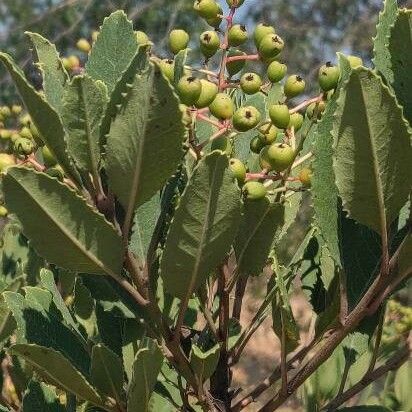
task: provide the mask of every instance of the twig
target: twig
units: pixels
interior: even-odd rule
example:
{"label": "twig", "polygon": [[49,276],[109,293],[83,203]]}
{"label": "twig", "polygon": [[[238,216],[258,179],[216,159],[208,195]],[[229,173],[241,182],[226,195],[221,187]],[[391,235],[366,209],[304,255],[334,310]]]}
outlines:
{"label": "twig", "polygon": [[321,101],[323,98],[323,94],[320,95],[313,98],[308,99],[304,101],[295,107],[289,110],[290,114],[293,114],[308,106],[313,103],[317,103]]}
{"label": "twig", "polygon": [[247,61],[255,61],[260,59],[260,57],[258,54],[255,54],[251,55],[247,55],[231,56],[227,58],[227,62],[240,61],[244,60]]}
{"label": "twig", "polygon": [[248,280],[248,276],[243,276],[238,279],[236,286],[235,294],[235,298],[232,313],[232,318],[233,318],[239,321],[240,319],[243,301]]}

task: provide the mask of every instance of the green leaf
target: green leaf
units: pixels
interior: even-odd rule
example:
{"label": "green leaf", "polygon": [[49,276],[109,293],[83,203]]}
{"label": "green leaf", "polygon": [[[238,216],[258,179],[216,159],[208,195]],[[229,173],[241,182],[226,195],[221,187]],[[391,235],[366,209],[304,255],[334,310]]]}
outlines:
{"label": "green leaf", "polygon": [[412,273],[412,252],[411,254],[412,246],[412,235],[410,234],[409,234],[402,247],[400,251],[398,265],[398,273],[402,276],[406,276],[406,274],[411,273]]}
{"label": "green leaf", "polygon": [[137,39],[133,30],[133,25],[124,12],[119,10],[113,13],[108,17],[104,21],[96,41],[94,44],[85,67],[86,73],[96,80],[101,80],[106,84],[109,96],[114,91],[115,86],[125,71],[128,67],[136,52],[138,47]]}
{"label": "green leaf", "polygon": [[65,412],[66,408],[60,403],[55,391],[52,387],[40,382],[34,381],[36,380],[31,380],[28,385],[27,389],[24,395],[22,403],[22,412]]}
{"label": "green leaf", "polygon": [[412,411],[412,398],[410,389],[410,385],[412,381],[412,362],[410,359],[400,367],[397,371],[395,376],[394,387],[396,397],[400,404],[403,411],[408,412]]}
{"label": "green leaf", "polygon": [[[379,20],[377,26],[377,33],[373,40],[373,62],[378,72],[383,75],[388,84],[393,84],[393,76],[391,58],[391,54],[388,46],[390,40],[391,30],[395,22],[398,15],[398,4],[397,0],[384,0],[383,10],[379,13]],[[406,38],[402,40],[405,42]]]}
{"label": "green leaf", "polygon": [[334,133],[336,141],[334,168],[336,176],[336,182],[343,202],[343,206],[349,213],[350,217],[381,234],[392,223],[407,200],[412,182],[412,156],[411,137],[401,109],[388,87],[384,85],[381,78],[368,69],[360,67],[353,70],[349,80],[341,94],[338,101],[339,108],[335,121]]}
{"label": "green leaf", "polygon": [[177,85],[181,78],[184,76],[185,66],[187,60],[189,49],[185,49],[180,51],[179,51],[175,57],[174,62],[174,84]]}
{"label": "green leaf", "polygon": [[101,344],[97,344],[92,348],[91,374],[92,380],[98,390],[102,393],[115,399],[118,404],[122,404],[123,394],[123,388],[124,374],[122,362],[117,355],[105,346]]}
{"label": "green leaf", "polygon": [[136,211],[134,218],[129,246],[130,249],[138,259],[139,263],[143,265],[146,263],[146,258],[155,228],[161,212],[161,198],[159,193],[156,193],[150,200],[139,207]]}
{"label": "green leaf", "polygon": [[163,355],[159,347],[153,341],[149,341],[150,343],[147,347],[139,350],[136,355],[133,366],[133,373],[128,392],[128,410],[136,412],[147,412],[149,401],[154,388],[163,363]]}
{"label": "green leaf", "polygon": [[106,169],[111,188],[125,209],[134,209],[149,200],[164,184],[167,180],[176,170],[183,154],[182,147],[184,128],[178,100],[167,81],[154,66],[150,66],[143,74],[137,74],[123,106],[113,122],[107,140],[106,157]]}
{"label": "green leaf", "polygon": [[3,64],[10,74],[26,107],[44,142],[49,148],[68,175],[72,177],[77,183],[81,184],[81,179],[73,163],[68,154],[66,149],[65,132],[60,118],[58,114],[55,110],[44,98],[41,94],[37,92],[31,84],[29,84],[22,71],[8,54],[4,53],[0,53],[0,60]]}
{"label": "green leaf", "polygon": [[395,23],[391,30],[389,45],[389,51],[391,59],[391,70],[393,74],[393,81],[389,79],[395,91],[396,96],[399,102],[404,108],[404,115],[412,125],[412,99],[410,93],[412,86],[412,57],[410,51],[412,48],[412,10],[400,10]]}
{"label": "green leaf", "polygon": [[280,204],[273,204],[267,198],[257,201],[246,201],[244,205],[244,212],[240,224],[239,231],[235,240],[234,246],[237,262],[237,271],[243,275],[259,275],[266,263],[277,229],[282,225],[283,221],[284,207]]}
{"label": "green leaf", "polygon": [[62,98],[65,85],[69,79],[68,75],[61,61],[55,45],[50,42],[39,34],[30,32],[25,32],[29,37],[37,56],[37,65],[42,73],[43,81],[43,88],[47,102],[61,115],[62,109]]}
{"label": "green leaf", "polygon": [[[84,376],[73,366],[71,362],[67,359],[59,352],[53,349],[33,344],[17,344],[10,347],[10,352],[14,355],[20,356],[36,369],[40,376],[61,388],[76,395],[81,399],[87,400],[96,405],[104,407],[104,403],[96,391]],[[106,407],[105,410],[111,410]]]}
{"label": "green leaf", "polygon": [[313,164],[312,191],[313,204],[315,213],[314,216],[315,224],[319,229],[324,239],[327,244],[331,254],[337,265],[341,265],[339,253],[339,247],[337,235],[338,227],[338,211],[339,207],[338,196],[338,192],[335,181],[335,174],[333,168],[333,141],[332,132],[335,113],[338,107],[337,100],[341,89],[348,79],[351,71],[350,65],[345,57],[339,55],[341,75],[340,83],[336,91],[328,103],[324,114],[316,129],[315,133],[313,146],[314,158]]}
{"label": "green leaf", "polygon": [[169,231],[161,263],[161,274],[163,278],[166,291],[172,295],[182,299],[190,295],[203,284],[209,274],[221,262],[228,251],[236,233],[240,216],[240,191],[233,179],[232,175],[228,168],[228,159],[221,151],[215,151],[202,159],[194,171],[182,196]]}
{"label": "green leaf", "polygon": [[382,406],[369,405],[366,405],[362,406],[358,406],[342,408],[337,411],[354,412],[391,412],[391,410],[387,408]]}
{"label": "green leaf", "polygon": [[70,84],[65,88],[63,99],[62,118],[67,134],[67,145],[70,153],[79,169],[85,173],[91,173],[96,179],[99,175],[100,156],[100,125],[108,103],[107,89],[104,83],[100,81],[96,81],[85,75],[74,77]]}
{"label": "green leaf", "polygon": [[221,345],[217,344],[208,350],[204,351],[199,347],[193,343],[190,358],[190,364],[194,372],[199,380],[203,382],[209,379],[215,371],[219,361],[220,351],[220,346]]}
{"label": "green leaf", "polygon": [[[101,274],[107,274],[114,277],[118,277],[122,266],[122,249],[121,240],[112,226],[105,220],[103,216],[95,211],[80,197],[72,190],[57,180],[45,174],[36,172],[26,168],[14,167],[9,169],[3,180],[3,188],[7,205],[12,212],[16,213],[22,224],[25,235],[30,239],[35,249],[50,262],[64,268],[78,272]],[[47,237],[39,228],[47,228]]]}

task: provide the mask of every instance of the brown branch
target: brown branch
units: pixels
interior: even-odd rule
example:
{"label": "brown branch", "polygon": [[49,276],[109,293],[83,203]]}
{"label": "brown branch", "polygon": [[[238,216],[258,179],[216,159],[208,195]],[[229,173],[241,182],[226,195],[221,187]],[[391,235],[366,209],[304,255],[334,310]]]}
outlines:
{"label": "brown branch", "polygon": [[240,319],[243,301],[248,280],[248,276],[243,276],[238,279],[236,286],[235,294],[235,298],[232,313],[232,318],[233,318],[239,321]]}

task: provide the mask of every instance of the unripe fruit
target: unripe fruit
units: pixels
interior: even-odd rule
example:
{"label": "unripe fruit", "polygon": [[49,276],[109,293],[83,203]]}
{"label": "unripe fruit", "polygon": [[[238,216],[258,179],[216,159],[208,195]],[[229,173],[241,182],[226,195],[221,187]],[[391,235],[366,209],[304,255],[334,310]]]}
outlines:
{"label": "unripe fruit", "polygon": [[20,138],[20,134],[18,132],[14,131],[14,133],[13,131],[10,137],[11,142],[14,144],[14,142]]}
{"label": "unripe fruit", "polygon": [[150,42],[150,40],[148,36],[145,32],[141,31],[135,31],[136,38],[137,42],[139,45],[144,44],[146,44]]}
{"label": "unripe fruit", "polygon": [[245,106],[247,107],[242,107],[238,109],[235,113],[233,117],[233,125],[236,130],[241,132],[245,132],[252,129],[257,126],[260,121],[261,117],[260,113],[255,107],[251,106]]}
{"label": "unripe fruit", "polygon": [[361,66],[363,66],[363,62],[362,58],[361,58],[357,56],[349,55],[345,57],[347,58],[349,62],[351,67],[354,68]]}
{"label": "unripe fruit", "polygon": [[273,124],[269,123],[263,125],[259,127],[259,137],[263,144],[268,145],[272,143],[276,140],[278,134],[278,130]]}
{"label": "unripe fruit", "polygon": [[229,138],[225,136],[221,136],[218,138],[213,140],[211,146],[211,151],[218,150],[222,151],[224,153],[228,156],[231,156],[232,152],[233,149],[232,144]]}
{"label": "unripe fruit", "polygon": [[50,150],[47,146],[43,146],[41,152],[42,150],[42,153],[43,161],[46,167],[52,167],[56,165],[57,164],[57,160],[56,159]]}
{"label": "unripe fruit", "polygon": [[0,109],[0,114],[1,114],[3,118],[7,118],[7,117],[11,116],[11,109],[7,106],[2,106]]}
{"label": "unripe fruit", "polygon": [[23,109],[22,110],[22,106],[18,105],[13,105],[11,109],[12,113],[16,116],[20,115]]}
{"label": "unripe fruit", "polygon": [[237,180],[239,184],[243,184],[246,178],[246,168],[242,161],[241,160],[232,158],[229,162],[229,166],[231,171],[232,171],[233,175]]}
{"label": "unripe fruit", "polygon": [[211,26],[215,28],[219,28],[220,24],[221,24],[223,19],[222,14],[223,16],[223,11],[220,5],[218,5],[219,10],[217,15],[211,18],[205,20]]}
{"label": "unripe fruit", "polygon": [[241,77],[240,82],[240,86],[242,90],[245,94],[251,95],[256,93],[259,92],[262,85],[262,81],[259,75],[255,73],[246,73]]}
{"label": "unripe fruit", "polygon": [[275,83],[281,81],[285,76],[287,72],[287,66],[275,60],[268,66],[267,73],[268,79],[273,83]]}
{"label": "unripe fruit", "polygon": [[264,58],[270,58],[275,57],[282,51],[284,47],[284,43],[281,37],[275,34],[267,34],[261,41],[259,45],[259,54]]}
{"label": "unripe fruit", "polygon": [[7,129],[4,129],[0,130],[0,138],[3,139],[10,139],[12,134],[12,131]]}
{"label": "unripe fruit", "polygon": [[246,42],[248,38],[248,34],[245,26],[244,25],[236,24],[231,27],[228,32],[228,44],[231,46],[238,46]]}
{"label": "unripe fruit", "polygon": [[161,71],[166,78],[171,82],[175,81],[174,80],[174,60],[170,59],[164,59],[158,62],[158,66]]}
{"label": "unripe fruit", "polygon": [[23,127],[20,131],[19,133],[22,138],[31,139],[33,139],[33,136],[29,128],[27,127]]}
{"label": "unripe fruit", "polygon": [[253,153],[258,154],[259,154],[265,145],[258,135],[250,141],[250,149]]}
{"label": "unripe fruit", "polygon": [[272,171],[272,165],[269,158],[268,153],[269,146],[264,146],[260,152],[259,155],[259,164],[262,170],[266,170],[267,172]]}
{"label": "unripe fruit", "polygon": [[268,25],[264,23],[259,23],[256,27],[254,31],[254,40],[256,47],[258,49],[263,38],[267,35],[271,34],[275,34],[275,30],[273,26]]}
{"label": "unripe fruit", "polygon": [[244,2],[244,0],[226,0],[227,3],[230,8],[237,8],[241,6]]}
{"label": "unripe fruit", "polygon": [[306,85],[305,80],[304,82],[303,78],[298,75],[293,75],[288,77],[285,83],[284,88],[284,92],[287,97],[290,98],[296,97],[304,92]]}
{"label": "unripe fruit", "polygon": [[224,120],[230,119],[233,115],[234,111],[234,105],[232,100],[230,96],[224,93],[218,93],[215,98],[214,101],[210,104],[209,109],[213,116],[219,119]]}
{"label": "unripe fruit", "polygon": [[193,105],[198,99],[201,93],[202,86],[200,80],[195,77],[191,76],[185,76],[178,82],[177,89],[178,93],[182,102],[188,106]]}
{"label": "unripe fruit", "polygon": [[8,213],[8,210],[2,205],[0,205],[0,217],[5,218],[3,217],[7,217]]}
{"label": "unripe fruit", "polygon": [[29,114],[25,114],[18,119],[19,123],[23,126],[29,126],[32,121],[30,116]]}
{"label": "unripe fruit", "polygon": [[19,137],[21,138],[16,139],[13,146],[14,153],[17,155],[26,156],[30,155],[34,151],[35,147],[33,141],[29,139],[23,137]]}
{"label": "unripe fruit", "polygon": [[6,171],[8,167],[15,165],[15,160],[13,156],[5,153],[0,153],[0,173],[2,173]]}
{"label": "unripe fruit", "polygon": [[78,41],[76,45],[79,50],[85,53],[89,53],[91,49],[91,46],[88,40],[83,38],[79,40]]}
{"label": "unripe fruit", "polygon": [[283,104],[275,104],[270,107],[269,111],[269,115],[273,124],[278,128],[282,129],[286,129],[288,127],[290,120],[290,115],[288,106]]}
{"label": "unripe fruit", "polygon": [[304,168],[300,171],[299,175],[299,179],[302,184],[302,185],[307,187],[311,186],[312,170],[308,168]]}
{"label": "unripe fruit", "polygon": [[262,199],[266,196],[267,192],[266,188],[262,183],[253,181],[248,181],[250,182],[246,182],[243,188],[242,192],[245,198],[249,200],[258,200]]}
{"label": "unripe fruit", "polygon": [[333,65],[329,62],[328,62],[320,68],[319,73],[318,81],[322,91],[327,92],[336,88],[337,87],[340,75],[340,71],[338,67]]}
{"label": "unripe fruit", "polygon": [[203,32],[200,36],[200,48],[202,53],[208,58],[212,57],[217,51],[219,49],[220,45],[220,39],[218,35],[215,31],[210,30],[210,31]]}
{"label": "unripe fruit", "polygon": [[67,68],[65,65],[65,68],[72,71],[78,69],[80,66],[80,61],[78,57],[74,55],[72,55],[67,58]]}
{"label": "unripe fruit", "polygon": [[198,99],[195,103],[196,108],[204,108],[209,106],[214,100],[218,92],[218,86],[214,83],[211,82],[204,79],[200,80],[202,87],[201,93]]}
{"label": "unripe fruit", "polygon": [[196,12],[202,17],[206,19],[210,19],[215,17],[219,12],[219,7],[216,1],[214,0],[196,0],[193,7]]}
{"label": "unripe fruit", "polygon": [[290,129],[293,127],[295,131],[295,132],[301,129],[302,125],[303,125],[304,119],[303,115],[297,112],[290,115],[290,121],[288,127]]}
{"label": "unripe fruit", "polygon": [[[234,61],[231,61],[226,63],[226,68],[230,77],[234,76],[235,75],[241,71],[244,67],[246,62],[244,61],[246,60],[238,60]],[[246,55],[246,53],[242,51],[236,49],[234,50],[230,50],[228,53],[228,57],[241,56]]]}
{"label": "unripe fruit", "polygon": [[281,172],[287,169],[292,163],[294,159],[295,153],[293,149],[288,145],[284,143],[275,143],[268,147],[267,155],[273,170],[278,171],[276,172]]}
{"label": "unripe fruit", "polygon": [[306,110],[306,114],[309,119],[314,119],[312,118],[316,115],[314,114],[317,113],[317,119],[319,119],[322,117],[322,113],[323,113],[326,107],[325,103],[322,99],[320,102],[316,103],[312,103],[308,106]]}
{"label": "unripe fruit", "polygon": [[179,29],[175,29],[170,32],[169,37],[169,47],[173,54],[177,54],[180,51],[186,49],[189,42],[189,35],[186,31]]}

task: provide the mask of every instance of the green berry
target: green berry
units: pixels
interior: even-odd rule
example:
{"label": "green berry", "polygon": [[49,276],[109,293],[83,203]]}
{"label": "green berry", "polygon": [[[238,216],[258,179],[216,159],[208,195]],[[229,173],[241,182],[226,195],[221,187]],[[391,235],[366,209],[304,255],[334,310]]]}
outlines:
{"label": "green berry", "polygon": [[231,156],[233,149],[231,141],[228,137],[224,136],[220,136],[219,138],[213,140],[211,146],[211,151],[218,150],[222,151],[224,153],[228,156]]}
{"label": "green berry", "polygon": [[29,126],[32,122],[31,118],[29,114],[25,114],[19,118],[19,123],[23,126]]}
{"label": "green berry", "polygon": [[10,114],[12,113],[10,107],[6,106],[2,106],[1,108],[0,106],[0,114],[1,114],[3,118],[6,118],[12,115]]}
{"label": "green berry", "polygon": [[306,114],[309,119],[313,119],[315,115],[316,112],[317,114],[317,119],[320,119],[326,107],[325,103],[322,99],[320,102],[316,103],[312,103],[308,106],[306,110]]}
{"label": "green berry", "polygon": [[23,109],[21,105],[13,105],[11,109],[12,113],[16,116],[20,115]]}
{"label": "green berry", "polygon": [[81,51],[85,53],[89,53],[91,49],[91,45],[87,39],[83,38],[77,41],[79,42],[76,43],[76,47]]}
{"label": "green berry", "polygon": [[269,146],[264,146],[261,150],[259,154],[259,164],[262,170],[271,171],[272,171],[272,165],[268,155],[268,152]]}
{"label": "green berry", "polygon": [[13,156],[5,153],[0,153],[0,173],[2,173],[6,171],[8,167],[15,165],[15,160]]}
{"label": "green berry", "polygon": [[200,47],[202,54],[203,54],[208,58],[212,57],[218,50],[220,46],[220,39],[218,34],[214,31],[210,30],[210,31],[203,32],[200,36]]}
{"label": "green berry", "polygon": [[0,205],[0,217],[5,218],[3,217],[7,217],[8,213],[8,210],[2,205]]}
{"label": "green berry", "polygon": [[270,123],[267,123],[263,125],[258,128],[260,134],[259,137],[264,144],[267,145],[272,144],[276,139],[278,134],[278,130],[274,125]]}
{"label": "green berry", "polygon": [[244,2],[244,0],[226,0],[227,3],[230,8],[237,8],[241,6]]}
{"label": "green berry", "polygon": [[242,90],[245,94],[251,95],[256,93],[259,92],[262,85],[262,81],[260,76],[258,74],[254,73],[246,73],[241,77],[240,82],[240,86]]}
{"label": "green berry", "polygon": [[224,120],[230,119],[233,115],[234,111],[234,105],[232,100],[230,96],[224,93],[218,93],[212,103],[210,104],[209,109],[213,116],[219,119]]}
{"label": "green berry", "polygon": [[339,67],[333,65],[329,62],[328,62],[320,68],[319,72],[319,76],[318,78],[320,87],[322,91],[327,92],[336,88],[337,87],[340,75]]}
{"label": "green berry", "polygon": [[238,109],[235,113],[233,117],[233,125],[236,130],[241,132],[245,132],[252,129],[257,126],[260,121],[261,117],[260,113],[255,107],[251,106],[246,106]]}
{"label": "green berry", "polygon": [[276,83],[282,80],[285,76],[287,72],[287,66],[275,60],[275,61],[271,62],[269,66],[268,65],[267,74],[268,78],[272,83]]}
{"label": "green berry", "polygon": [[267,34],[261,41],[259,45],[259,54],[264,58],[270,58],[275,57],[282,51],[284,47],[284,43],[281,37],[275,34]]}
{"label": "green berry", "polygon": [[[238,60],[234,61],[231,61],[226,63],[226,68],[230,77],[234,76],[235,75],[241,71],[244,67],[246,62],[244,61],[246,60]],[[246,53],[242,51],[235,49],[234,50],[230,50],[228,53],[228,57],[241,56],[246,55]]]}
{"label": "green berry", "polygon": [[221,24],[223,19],[222,14],[223,16],[223,11],[220,5],[218,5],[219,9],[218,14],[215,16],[211,18],[206,19],[206,22],[211,26],[217,29],[220,25]]}
{"label": "green berry", "polygon": [[43,161],[46,167],[52,167],[56,165],[57,164],[57,160],[56,159],[50,150],[47,146],[43,146],[42,149],[42,153]]}
{"label": "green berry", "polygon": [[27,156],[34,152],[35,147],[33,142],[31,139],[23,138],[25,137],[20,137],[14,141],[13,149],[15,154],[18,155],[23,156]]}
{"label": "green berry", "polygon": [[215,0],[196,0],[193,7],[196,12],[202,17],[206,19],[210,19],[215,17],[219,12],[219,6]]}
{"label": "green berry", "polygon": [[295,132],[301,129],[302,126],[304,121],[304,117],[299,113],[298,112],[290,115],[290,121],[288,127],[290,129],[293,127],[295,131]]}
{"label": "green berry", "polygon": [[275,34],[275,28],[272,26],[268,25],[264,23],[259,23],[256,27],[253,35],[255,44],[258,49],[263,38],[267,35],[271,34]]}
{"label": "green berry", "polygon": [[361,66],[363,66],[363,61],[360,57],[351,55],[347,55],[349,56],[346,56],[349,62],[351,67],[354,68]]}
{"label": "green berry", "polygon": [[202,87],[200,80],[198,78],[191,76],[184,76],[178,83],[177,87],[177,91],[179,95],[182,102],[188,106],[192,106],[196,102],[200,96]]}
{"label": "green berry", "polygon": [[303,186],[307,187],[311,186],[312,170],[308,168],[304,168],[300,171],[299,175],[299,179]]}
{"label": "green berry", "polygon": [[292,163],[295,157],[295,153],[293,149],[288,145],[284,143],[275,143],[268,147],[267,154],[273,170],[278,171],[276,172],[281,172],[287,169]]}
{"label": "green berry", "polygon": [[164,59],[158,62],[158,66],[160,70],[163,74],[170,82],[174,82],[174,60],[170,59]]}
{"label": "green berry", "polygon": [[306,85],[305,80],[304,82],[303,78],[298,75],[292,75],[287,78],[287,79],[284,86],[284,92],[287,97],[290,98],[296,97],[304,92]]}
{"label": "green berry", "polygon": [[242,161],[238,159],[233,158],[229,160],[229,165],[231,172],[232,170],[233,175],[237,180],[239,184],[243,184],[246,178],[246,168]]}
{"label": "green berry", "polygon": [[3,139],[10,139],[13,132],[10,130],[6,129],[2,129],[1,131],[0,129],[0,138]]}
{"label": "green berry", "polygon": [[228,44],[231,46],[238,46],[246,42],[248,38],[248,33],[245,26],[244,25],[236,24],[231,27],[228,32]]}
{"label": "green berry", "polygon": [[275,104],[270,107],[269,111],[269,115],[274,126],[281,129],[285,129],[288,127],[290,120],[290,115],[288,106],[283,104]]}
{"label": "green berry", "polygon": [[196,108],[204,108],[209,106],[214,100],[218,92],[218,86],[214,83],[211,82],[204,79],[200,80],[202,87],[201,93],[198,99],[195,103]]}
{"label": "green berry", "polygon": [[253,153],[258,154],[260,153],[264,146],[264,144],[258,135],[250,141],[250,149]]}
{"label": "green berry", "polygon": [[266,196],[267,192],[266,188],[262,183],[253,181],[248,181],[250,182],[246,182],[244,186],[242,191],[245,198],[249,200],[258,200],[262,199]]}
{"label": "green berry", "polygon": [[19,133],[21,137],[28,139],[33,139],[33,136],[31,132],[30,128],[29,128],[25,126],[25,127],[22,128]]}
{"label": "green berry", "polygon": [[179,29],[175,29],[170,32],[169,37],[169,47],[173,54],[177,54],[180,51],[186,49],[189,42],[189,35],[186,31]]}
{"label": "green berry", "polygon": [[148,36],[145,32],[141,31],[135,31],[136,39],[138,44],[146,44],[150,42],[150,40]]}

